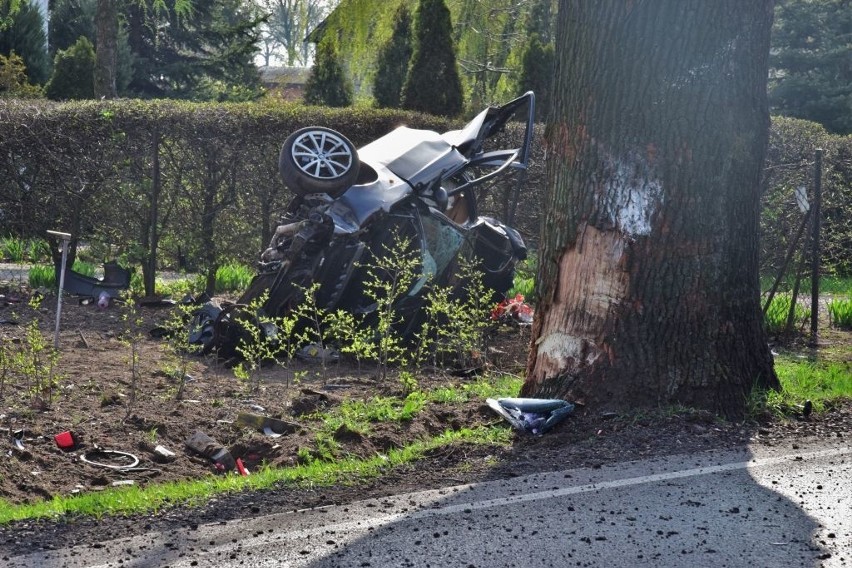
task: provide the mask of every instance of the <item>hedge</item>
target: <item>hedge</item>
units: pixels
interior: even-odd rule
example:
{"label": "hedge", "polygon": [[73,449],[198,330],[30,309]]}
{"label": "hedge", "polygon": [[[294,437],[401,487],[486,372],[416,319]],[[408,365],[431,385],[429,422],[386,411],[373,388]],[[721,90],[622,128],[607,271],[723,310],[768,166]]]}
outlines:
{"label": "hedge", "polygon": [[91,101],[63,104],[2,100],[0,104],[0,231],[23,237],[43,237],[48,229],[60,229],[86,241],[101,246],[103,256],[123,256],[127,262],[145,264],[151,260],[150,251],[159,250],[161,263],[215,274],[215,268],[229,258],[253,261],[289,197],[276,171],[279,148],[287,134],[303,126],[319,124],[339,130],[359,146],[404,123],[417,128],[450,128],[447,120],[397,111],[359,110],[333,110],[289,104],[205,104],[168,101]]}
{"label": "hedge", "polygon": [[[289,133],[307,125],[322,125],[341,131],[359,147],[403,123],[411,127],[443,130],[459,127],[459,123],[436,117],[393,110],[361,109],[332,109],[277,102],[225,104],[127,100],[66,103],[0,100],[0,233],[24,237],[43,237],[48,229],[63,229],[93,245],[103,259],[117,257],[146,266],[150,277],[153,263],[213,274],[218,266],[233,259],[253,263],[290,197],[276,172],[280,144]],[[824,148],[823,263],[825,270],[841,275],[852,275],[852,230],[848,221],[852,204],[852,137],[831,136],[814,123],[777,117],[773,122],[764,180],[763,249],[762,270],[769,273],[778,267],[801,216],[794,202],[793,189],[800,185],[810,186],[814,148]],[[513,221],[533,247],[537,241],[545,184],[545,158],[542,129],[537,127],[530,169]],[[512,179],[488,187],[479,212],[506,218],[513,208],[515,186]],[[505,136],[517,139],[522,125],[510,125]]]}

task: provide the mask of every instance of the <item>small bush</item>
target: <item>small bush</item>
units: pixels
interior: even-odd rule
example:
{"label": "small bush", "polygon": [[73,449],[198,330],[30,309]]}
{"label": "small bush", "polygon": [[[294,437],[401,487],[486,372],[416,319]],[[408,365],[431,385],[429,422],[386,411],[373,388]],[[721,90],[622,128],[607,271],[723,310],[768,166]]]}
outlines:
{"label": "small bush", "polygon": [[229,263],[218,268],[216,272],[216,293],[244,291],[252,280],[254,273],[252,269],[236,263]]}
{"label": "small bush", "polygon": [[827,307],[831,324],[838,328],[847,329],[852,329],[852,299],[833,299],[828,302]]}
{"label": "small bush", "polygon": [[534,297],[535,285],[535,279],[537,271],[538,260],[535,252],[530,251],[529,256],[517,266],[512,288],[506,294],[506,298],[513,298],[520,294],[528,301],[532,301]]}
{"label": "small bush", "polygon": [[56,286],[55,271],[53,266],[49,265],[37,265],[30,268],[28,274],[28,283],[31,288],[52,288]]}
{"label": "small bush", "polygon": [[[777,294],[772,300],[765,314],[764,318],[766,329],[769,334],[776,335],[784,333],[787,329],[787,321],[790,313],[792,301],[792,296],[788,294]],[[793,329],[798,324],[804,322],[810,318],[810,310],[801,305],[797,302],[794,309],[792,325]]]}
{"label": "small bush", "polygon": [[40,87],[30,84],[30,80],[27,74],[27,68],[22,57],[12,52],[7,56],[0,54],[0,98],[36,98],[42,96],[42,91]]}
{"label": "small bush", "polygon": [[513,298],[519,294],[525,298],[532,298],[533,296],[535,285],[535,279],[531,276],[526,276],[518,272],[515,276],[512,287],[507,294],[507,298]]}
{"label": "small bush", "polygon": [[12,236],[6,238],[0,239],[0,260],[5,260],[10,262],[19,263],[30,261],[35,262],[48,260],[50,257],[50,250],[48,244],[43,240],[30,240]]}
{"label": "small bush", "polygon": [[[28,283],[31,288],[46,288],[51,289],[57,287],[55,268],[51,265],[44,265],[41,264],[30,267],[28,274]],[[75,261],[73,265],[72,270],[85,276],[94,277],[95,273],[94,265],[81,261]]]}
{"label": "small bush", "polygon": [[84,276],[91,277],[95,277],[95,265],[86,261],[76,260],[73,265],[72,270]]}
{"label": "small bush", "polygon": [[[197,290],[202,290],[204,286],[200,283],[191,279],[184,278],[168,282],[156,282],[156,292],[167,297],[178,298],[182,298],[188,295],[194,295]],[[140,289],[142,288],[141,283],[141,276],[140,279]]]}
{"label": "small bush", "polygon": [[2,258],[9,261],[19,263],[24,261],[26,246],[24,240],[13,237],[5,238],[0,245],[0,253],[2,253]]}

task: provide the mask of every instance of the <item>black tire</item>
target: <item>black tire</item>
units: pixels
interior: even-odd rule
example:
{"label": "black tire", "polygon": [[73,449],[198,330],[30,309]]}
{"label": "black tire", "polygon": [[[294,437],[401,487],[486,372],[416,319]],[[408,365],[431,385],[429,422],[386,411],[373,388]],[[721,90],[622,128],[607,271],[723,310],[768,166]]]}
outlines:
{"label": "black tire", "polygon": [[359,173],[360,163],[356,148],[345,136],[331,129],[320,127],[307,127],[294,132],[284,141],[279,158],[279,170],[284,182],[292,192],[301,196],[314,193],[325,193],[335,198],[355,183]]}

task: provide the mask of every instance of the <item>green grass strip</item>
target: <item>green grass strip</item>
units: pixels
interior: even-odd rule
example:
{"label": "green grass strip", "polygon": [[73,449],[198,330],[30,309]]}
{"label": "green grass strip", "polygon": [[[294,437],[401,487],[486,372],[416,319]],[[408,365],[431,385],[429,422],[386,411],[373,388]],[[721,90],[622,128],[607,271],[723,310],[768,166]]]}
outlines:
{"label": "green grass strip", "polygon": [[511,439],[511,430],[502,425],[446,432],[441,435],[414,443],[408,446],[366,459],[350,457],[331,462],[318,461],[288,468],[263,468],[246,477],[234,475],[208,477],[200,480],[167,483],[141,487],[135,486],[71,496],[57,496],[52,499],[29,504],[16,505],[0,500],[0,524],[27,519],[54,518],[66,515],[79,515],[100,518],[107,515],[125,515],[157,511],[168,506],[200,504],[219,494],[248,490],[265,489],[277,484],[298,484],[329,485],[337,483],[350,483],[354,480],[376,477],[393,468],[416,461],[432,450],[457,443],[504,445]]}
{"label": "green grass strip", "polygon": [[339,406],[326,411],[314,413],[309,417],[323,424],[320,431],[332,436],[335,431],[342,426],[365,435],[369,434],[373,423],[402,422],[411,420],[430,403],[449,404],[460,404],[473,400],[516,396],[521,387],[523,379],[515,375],[505,374],[489,374],[472,383],[442,387],[411,393],[404,398],[375,396],[367,400],[346,400]]}
{"label": "green grass strip", "polygon": [[816,363],[792,359],[785,357],[777,357],[774,365],[782,386],[781,392],[767,392],[767,406],[771,409],[782,412],[801,404],[810,399],[816,412],[822,411],[827,403],[852,398],[852,368],[849,363],[830,362]]}

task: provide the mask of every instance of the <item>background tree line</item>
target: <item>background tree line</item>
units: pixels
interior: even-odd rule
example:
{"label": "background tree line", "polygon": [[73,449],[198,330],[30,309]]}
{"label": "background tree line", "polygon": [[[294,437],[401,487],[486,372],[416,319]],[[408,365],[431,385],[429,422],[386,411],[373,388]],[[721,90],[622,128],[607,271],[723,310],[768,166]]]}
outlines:
{"label": "background tree line", "polygon": [[[194,100],[250,100],[263,95],[255,60],[258,54],[269,64],[276,54],[287,65],[308,65],[311,59],[307,35],[319,46],[308,99],[311,103],[347,106],[360,100],[374,101],[379,107],[404,108],[402,91],[407,79],[421,82],[412,88],[419,100],[439,102],[460,92],[462,109],[475,112],[487,103],[506,100],[531,89],[537,93],[540,120],[549,110],[549,85],[553,72],[554,27],[559,3],[554,0],[345,0],[257,0],[256,4],[227,0],[193,0],[189,11],[186,0],[110,0],[116,11],[115,70],[116,95],[124,97],[175,98]],[[770,65],[770,104],[775,113],[818,122],[834,133],[852,133],[852,45],[848,40],[852,22],[850,0],[779,1],[776,6]],[[43,18],[31,0],[5,0],[0,7],[0,96],[38,96],[41,87],[51,99],[92,98],[97,46],[98,0],[56,0],[52,3],[49,37],[44,36]],[[444,46],[436,64],[425,63],[426,73],[411,73],[420,29],[425,35],[425,45]],[[449,114],[456,113],[457,105],[424,109],[412,102],[406,108]],[[419,11],[424,10],[429,25],[419,26]],[[446,8],[449,19],[438,13]]]}
{"label": "background tree line", "polygon": [[[543,118],[547,113],[549,84],[553,65],[553,33],[557,3],[553,0],[391,0],[379,3],[368,0],[342,0],[310,38],[318,44],[317,67],[332,65],[339,68],[354,95],[341,104],[350,104],[359,97],[373,100],[377,106],[421,110],[452,116],[467,110],[473,112],[491,103],[512,98],[528,90],[534,90],[538,96],[539,117]],[[330,54],[333,59],[323,58],[321,54]]]}
{"label": "background tree line", "polygon": [[[5,60],[18,56],[25,67],[27,84],[42,87],[46,97],[56,100],[96,98],[96,71],[106,59],[111,59],[114,92],[108,97],[175,98],[198,100],[249,100],[261,95],[259,74],[253,60],[257,47],[261,14],[238,0],[192,0],[191,9],[185,0],[57,0],[51,3],[49,32],[45,38],[44,18],[32,0],[18,0],[14,5],[6,2],[0,7],[4,28],[0,34],[0,55]],[[22,85],[18,83],[4,88],[5,96],[14,96]],[[111,6],[105,13],[104,5]]]}

